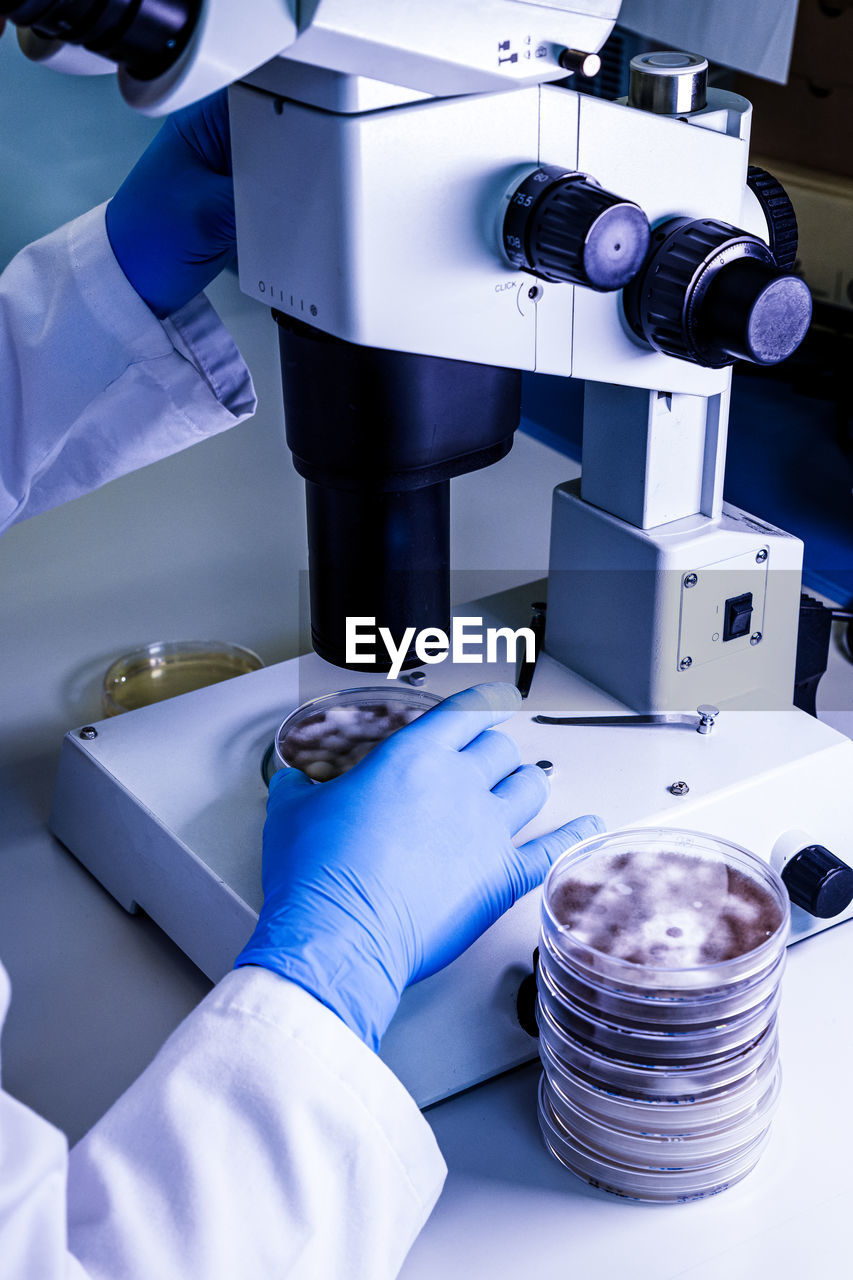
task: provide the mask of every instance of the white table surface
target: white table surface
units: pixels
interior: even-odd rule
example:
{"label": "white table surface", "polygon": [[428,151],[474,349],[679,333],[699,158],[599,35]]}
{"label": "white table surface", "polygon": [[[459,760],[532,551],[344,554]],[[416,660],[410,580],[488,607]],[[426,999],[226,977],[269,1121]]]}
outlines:
{"label": "white table surface", "polygon": [[[205,979],[149,920],[128,916],[49,835],[45,825],[63,730],[99,716],[98,680],[112,658],[141,642],[167,638],[222,638],[249,644],[271,663],[299,652],[297,601],[304,557],[302,489],[283,444],[274,326],[261,308],[240,297],[229,277],[213,293],[253,368],[263,404],[254,422],[15,528],[0,543],[0,954],[13,980],[13,1001],[2,1043],[5,1087],[76,1139],[115,1100],[209,987]],[[539,1140],[535,1103],[537,1070],[530,1066],[440,1105],[427,1113],[450,1166],[445,1193],[403,1269],[404,1280],[513,1280],[534,1275],[643,1280],[835,1277],[848,1274],[849,1205],[853,1196],[853,1139],[848,1082],[853,1061],[853,1029],[847,983],[853,968],[853,927],[846,925],[792,948],[785,983],[783,1026],[784,1093],[770,1145],[758,1169],[744,1183],[709,1201],[678,1207],[636,1206],[587,1187],[555,1162]],[[551,488],[575,469],[547,448],[521,437],[511,457],[486,472],[455,482],[453,540],[459,573],[453,595],[464,600],[544,574]],[[119,175],[152,127],[128,117],[109,134],[107,161],[94,177],[78,164],[81,155],[104,153],[104,110],[105,88],[89,88],[27,68],[19,89],[8,39],[1,52],[6,97],[16,125],[2,140],[9,169],[45,185],[47,168],[36,164],[34,141],[49,148],[51,188],[69,198],[60,215],[66,217],[111,192]],[[836,649],[822,696],[824,716],[844,728],[853,724],[853,672]],[[1,229],[11,244],[61,221],[43,208],[15,223],[11,203]],[[32,76],[60,100],[61,130],[35,115],[27,98]],[[87,99],[93,103],[88,137],[73,130]]]}

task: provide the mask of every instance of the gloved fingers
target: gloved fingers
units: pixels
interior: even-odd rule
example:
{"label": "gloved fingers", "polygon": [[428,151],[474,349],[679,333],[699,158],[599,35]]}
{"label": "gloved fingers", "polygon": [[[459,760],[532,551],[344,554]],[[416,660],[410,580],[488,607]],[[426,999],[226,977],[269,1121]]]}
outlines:
{"label": "gloved fingers", "polygon": [[473,686],[449,697],[402,730],[411,741],[417,736],[441,746],[462,750],[485,730],[503,722],[518,710],[521,703],[521,695],[515,687],[507,683],[493,682]]}
{"label": "gloved fingers", "polygon": [[314,787],[312,780],[299,769],[290,767],[280,769],[273,774],[269,784],[268,811],[272,806],[274,800],[276,805],[282,803],[287,803],[288,797],[296,795]]}
{"label": "gloved fingers", "polygon": [[224,254],[232,258],[236,251],[236,225],[233,180],[229,177],[208,173],[204,196],[204,204],[208,227],[207,243],[196,250],[190,259],[199,262],[216,262]]}
{"label": "gloved fingers", "polygon": [[520,750],[516,742],[500,731],[489,729],[478,735],[460,754],[475,764],[489,790],[517,769],[520,763]]}
{"label": "gloved fingers", "polygon": [[597,815],[582,815],[551,832],[528,841],[518,849],[522,874],[529,880],[522,892],[527,892],[542,881],[553,863],[565,852],[587,838],[606,831],[606,823]]}
{"label": "gloved fingers", "polygon": [[546,774],[535,764],[525,764],[492,789],[493,793],[503,803],[508,829],[512,835],[528,823],[540,810],[550,794],[550,784]]}
{"label": "gloved fingers", "polygon": [[230,176],[232,171],[230,132],[227,91],[222,90],[175,113],[169,121],[186,144],[197,152],[207,167],[220,174]]}

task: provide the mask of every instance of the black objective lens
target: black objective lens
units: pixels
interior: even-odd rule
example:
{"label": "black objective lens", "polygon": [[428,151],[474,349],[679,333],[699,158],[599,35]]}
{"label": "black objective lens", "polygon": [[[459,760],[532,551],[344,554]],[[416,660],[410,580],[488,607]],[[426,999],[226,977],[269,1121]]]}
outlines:
{"label": "black objective lens", "polygon": [[[275,312],[279,332],[287,439],[297,471],[306,479],[312,638],[314,649],[330,663],[356,670],[387,671],[389,663],[381,658],[367,664],[347,661],[346,618],[373,617],[400,645],[408,629],[449,628],[450,618],[450,480],[500,460],[509,452],[520,415],[521,372],[449,359],[355,345]],[[411,647],[403,666],[421,662]]]}
{"label": "black objective lens", "polygon": [[20,27],[31,28],[36,35],[79,45],[120,65],[135,79],[150,80],[162,74],[176,61],[186,46],[194,28],[201,8],[202,0],[25,0],[19,3],[0,0],[0,14]]}

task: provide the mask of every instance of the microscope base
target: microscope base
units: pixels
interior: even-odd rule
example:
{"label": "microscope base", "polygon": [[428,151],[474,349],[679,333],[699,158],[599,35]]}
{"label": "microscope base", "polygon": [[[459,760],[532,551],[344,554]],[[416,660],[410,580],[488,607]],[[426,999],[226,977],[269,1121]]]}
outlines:
{"label": "microscope base", "polygon": [[[54,833],[128,911],[142,908],[214,982],[224,976],[251,931],[261,902],[260,837],[266,794],[260,763],[278,725],[290,709],[309,696],[352,684],[384,684],[383,677],[353,676],[310,655],[99,723],[92,741],[70,732],[64,740],[51,823]],[[551,799],[525,835],[551,828],[582,812],[599,812],[611,828],[645,825],[677,826],[713,832],[771,858],[816,841],[853,863],[853,812],[848,781],[853,770],[853,742],[800,711],[723,711],[712,734],[703,736],[689,728],[558,727],[533,724],[533,714],[620,714],[620,705],[543,654],[528,701],[506,727],[522,746],[523,760],[554,762]],[[516,1021],[516,994],[530,968],[538,932],[539,892],[530,893],[451,967],[407,991],[382,1045],[382,1056],[423,1107],[536,1056],[537,1046]],[[444,696],[479,679],[513,679],[507,667],[445,665],[429,667],[426,687]],[[831,921],[818,921],[794,908],[793,939],[801,938],[852,916],[853,908]],[[667,788],[676,781],[688,783],[688,794],[675,797]]]}

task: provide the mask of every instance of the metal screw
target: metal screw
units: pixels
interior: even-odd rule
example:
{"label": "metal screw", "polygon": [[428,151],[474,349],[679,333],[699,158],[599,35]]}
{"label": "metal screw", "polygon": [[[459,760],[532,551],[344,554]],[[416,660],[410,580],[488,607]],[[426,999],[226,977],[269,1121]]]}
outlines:
{"label": "metal screw", "polygon": [[757,631],[750,636],[750,644],[753,646],[760,644],[763,638],[761,631]]}
{"label": "metal screw", "polygon": [[687,783],[683,781],[677,781],[668,786],[668,791],[675,796],[685,796],[689,791],[689,787]]}
{"label": "metal screw", "polygon": [[409,672],[405,677],[406,681],[411,685],[416,686],[422,685],[426,680],[426,674],[420,670]]}
{"label": "metal screw", "polygon": [[543,771],[546,775],[551,776],[554,771],[554,764],[549,760],[540,760],[536,762],[536,766]]}
{"label": "metal screw", "polygon": [[756,559],[756,563],[764,563],[768,558],[768,552],[766,549],[762,549],[757,552],[755,559]]}
{"label": "metal screw", "polygon": [[685,656],[680,662],[679,669],[683,671],[689,669],[692,665],[693,661],[691,656]]}
{"label": "metal screw", "polygon": [[701,735],[709,734],[713,729],[716,719],[719,714],[719,709],[709,704],[701,704],[697,709],[697,714],[701,717],[697,730]]}
{"label": "metal screw", "polygon": [[79,731],[78,738],[85,740],[92,740],[98,737],[97,729],[93,726],[84,726]]}
{"label": "metal screw", "polygon": [[695,573],[690,573],[684,577],[683,582],[684,588],[694,588],[698,581],[698,575]]}

